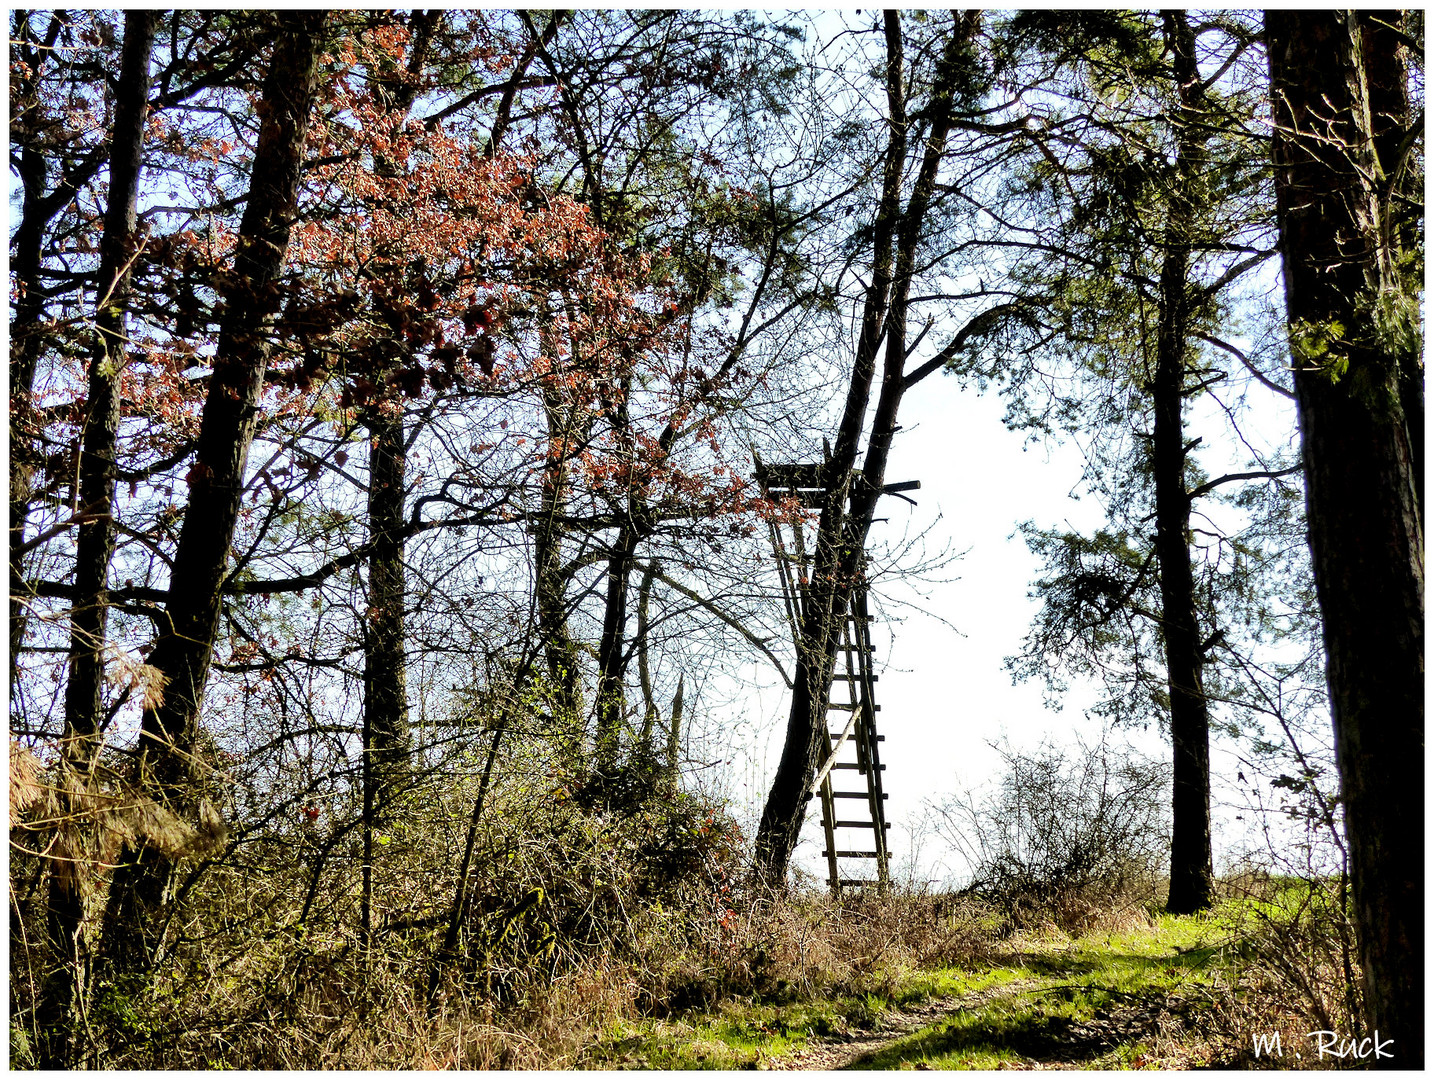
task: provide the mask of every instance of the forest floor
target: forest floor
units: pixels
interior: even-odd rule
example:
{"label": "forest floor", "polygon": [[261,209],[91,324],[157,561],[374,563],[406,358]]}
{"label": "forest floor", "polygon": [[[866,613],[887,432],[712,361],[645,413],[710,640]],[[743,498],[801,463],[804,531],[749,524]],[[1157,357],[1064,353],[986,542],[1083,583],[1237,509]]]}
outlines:
{"label": "forest floor", "polygon": [[1231,981],[1231,962],[1216,927],[1205,919],[1163,917],[1153,924],[1119,933],[1099,933],[1077,938],[1055,932],[1012,939],[981,968],[896,973],[885,995],[780,1005],[725,1002],[711,1013],[622,1025],[572,1063],[578,1067],[696,1069],[1051,1069],[1187,1068],[1237,1065],[1229,1040],[1212,1030],[1213,1005]]}

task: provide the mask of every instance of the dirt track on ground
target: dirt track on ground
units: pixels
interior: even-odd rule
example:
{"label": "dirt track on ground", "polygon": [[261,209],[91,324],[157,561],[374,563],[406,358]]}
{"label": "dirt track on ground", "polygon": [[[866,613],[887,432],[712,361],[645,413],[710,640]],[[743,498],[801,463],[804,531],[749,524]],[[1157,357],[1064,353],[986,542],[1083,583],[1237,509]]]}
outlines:
{"label": "dirt track on ground", "polygon": [[845,1068],[879,1051],[899,1038],[934,1024],[960,1010],[980,1007],[997,998],[1021,992],[1040,984],[1038,979],[1024,979],[997,987],[956,996],[935,998],[883,1013],[877,1025],[869,1031],[855,1031],[847,1035],[815,1039],[800,1050],[771,1063],[770,1068],[784,1070],[836,1070]]}

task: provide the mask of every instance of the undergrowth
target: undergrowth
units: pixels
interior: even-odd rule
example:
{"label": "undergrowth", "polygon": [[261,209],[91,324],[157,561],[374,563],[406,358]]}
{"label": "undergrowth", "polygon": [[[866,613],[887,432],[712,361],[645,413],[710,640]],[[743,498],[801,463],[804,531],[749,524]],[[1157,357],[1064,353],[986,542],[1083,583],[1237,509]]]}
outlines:
{"label": "undergrowth", "polygon": [[[288,816],[275,816],[235,838],[223,856],[193,863],[156,968],[148,978],[109,979],[97,964],[85,1016],[80,1064],[115,1069],[262,1069],[484,1067],[551,1068],[582,1063],[626,1025],[708,1012],[731,1002],[786,1004],[827,999],[887,999],[915,972],[967,962],[981,953],[974,922],[944,900],[918,896],[836,901],[806,894],[774,895],[755,887],[746,870],[746,840],[720,803],[674,789],[658,775],[596,789],[584,778],[536,760],[526,770],[511,763],[502,783],[488,793],[476,828],[456,937],[446,948],[480,770],[440,783],[414,782],[387,804],[375,833],[370,933],[361,921],[362,844],[350,793],[314,794]],[[12,924],[20,928],[12,954],[11,1065],[31,1068],[46,1032],[38,1028],[34,996],[54,967],[44,939],[48,862],[21,852],[12,863]]]}
{"label": "undergrowth", "polygon": [[[360,926],[360,837],[342,791],[237,836],[223,856],[193,865],[159,964],[148,979],[107,980],[99,967],[85,1014],[81,1065],[116,1069],[551,1068],[589,1067],[734,1068],[776,1064],[804,1047],[882,1030],[888,1015],[931,998],[951,1002],[948,1019],[890,1043],[866,1063],[976,1066],[1041,1058],[1108,1067],[1268,1064],[1251,1056],[1252,1033],[1280,1030],[1287,1045],[1316,1027],[1357,1032],[1358,1000],[1348,972],[1350,940],[1338,883],[1241,880],[1210,915],[1177,919],[1158,914],[1159,879],[1126,876],[1118,889],[1096,880],[998,897],[907,892],[836,899],[811,891],[774,894],[756,886],[746,870],[746,840],[720,803],[674,789],[659,777],[598,792],[559,768],[510,769],[479,816],[454,948],[445,950],[478,778],[412,785],[386,807],[375,837],[371,935]],[[39,1039],[32,1002],[51,964],[44,945],[46,863],[22,852],[12,860],[11,1066],[33,1067]]]}

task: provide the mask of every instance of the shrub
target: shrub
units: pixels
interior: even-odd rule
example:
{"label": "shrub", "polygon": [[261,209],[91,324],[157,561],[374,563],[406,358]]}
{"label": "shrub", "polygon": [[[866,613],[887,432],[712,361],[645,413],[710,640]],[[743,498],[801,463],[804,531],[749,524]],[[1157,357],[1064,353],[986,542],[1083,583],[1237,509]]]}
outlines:
{"label": "shrub", "polygon": [[1014,928],[1050,921],[1070,932],[1087,929],[1093,920],[1120,908],[1121,898],[1148,900],[1168,853],[1169,767],[1126,748],[1114,749],[1104,739],[1094,747],[1083,744],[1068,750],[1044,742],[1035,752],[1021,753],[1007,745],[995,746],[1005,765],[995,789],[979,801],[973,793],[936,806],[938,832],[966,856],[973,878],[967,890],[996,907]]}
{"label": "shrub", "polygon": [[[163,956],[149,976],[121,983],[97,969],[81,1036],[83,1062],[109,1069],[234,1067],[247,1069],[571,1067],[618,1025],[743,999],[782,1003],[816,997],[890,995],[903,971],[970,957],[982,947],[966,904],[912,893],[838,900],[801,890],[775,896],[757,888],[747,871],[745,840],[723,804],[634,772],[629,783],[600,785],[540,741],[507,741],[490,787],[482,779],[487,754],[469,745],[417,771],[386,802],[374,829],[370,937],[362,934],[363,851],[360,792],[349,782],[254,785],[233,798],[230,841],[225,850],[186,860]],[[32,1065],[37,1022],[33,988],[54,963],[44,935],[46,885],[55,859],[21,853],[13,859],[12,919],[23,931],[12,954],[12,1065]],[[479,791],[483,791],[455,948],[443,950]]]}

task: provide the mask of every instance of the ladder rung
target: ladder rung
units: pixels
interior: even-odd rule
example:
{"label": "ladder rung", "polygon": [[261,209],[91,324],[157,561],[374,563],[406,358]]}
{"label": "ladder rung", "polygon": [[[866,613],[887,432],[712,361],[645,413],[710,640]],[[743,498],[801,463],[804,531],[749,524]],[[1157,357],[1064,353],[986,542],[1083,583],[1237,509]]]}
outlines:
{"label": "ladder rung", "polygon": [[[832,792],[832,798],[867,799],[872,797],[871,793],[865,792]],[[888,798],[888,794],[884,793],[881,796],[882,800]]]}
{"label": "ladder rung", "polygon": [[[839,820],[833,823],[833,828],[855,828],[876,829],[876,824],[869,821],[845,821]],[[889,830],[892,826],[887,823],[883,823],[881,827],[885,830]]]}
{"label": "ladder rung", "polygon": [[[845,770],[859,769],[864,772],[871,766],[864,766],[859,763],[839,762],[832,766],[833,769],[847,769]],[[880,770],[885,770],[887,765],[881,764],[876,767]]]}
{"label": "ladder rung", "polygon": [[[834,855],[839,858],[880,858],[880,853],[876,851],[837,850]],[[833,854],[829,851],[823,851],[822,856],[829,858]]]}
{"label": "ladder rung", "polygon": [[[852,683],[861,681],[861,677],[857,676],[837,673],[833,675],[832,682],[843,682]],[[870,682],[874,682],[879,681],[879,676],[874,674],[867,677]]]}

